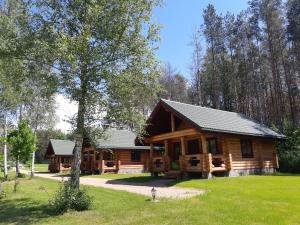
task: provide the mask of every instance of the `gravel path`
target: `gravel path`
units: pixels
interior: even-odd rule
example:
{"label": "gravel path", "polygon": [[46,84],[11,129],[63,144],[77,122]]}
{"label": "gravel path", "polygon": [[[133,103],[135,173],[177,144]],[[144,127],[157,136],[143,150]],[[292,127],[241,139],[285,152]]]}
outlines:
{"label": "gravel path", "polygon": [[[194,196],[203,194],[205,192],[202,190],[192,189],[188,188],[168,187],[170,180],[164,179],[159,179],[143,183],[138,183],[128,182],[120,180],[111,179],[93,178],[80,178],[80,182],[81,184],[118,190],[130,192],[147,196],[151,197],[151,190],[154,186],[157,191],[157,195],[156,193],[157,198],[175,198],[180,199],[189,198]],[[35,176],[56,180],[61,181],[63,177],[56,176],[55,174],[45,173],[35,173]],[[64,179],[68,179],[65,176]]]}

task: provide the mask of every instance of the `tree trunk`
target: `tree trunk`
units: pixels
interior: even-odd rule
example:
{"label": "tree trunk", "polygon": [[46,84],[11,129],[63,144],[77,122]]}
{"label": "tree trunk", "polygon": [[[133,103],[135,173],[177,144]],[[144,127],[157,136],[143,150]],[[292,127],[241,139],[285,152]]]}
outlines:
{"label": "tree trunk", "polygon": [[80,78],[81,78],[81,88],[80,86],[81,91],[79,101],[78,111],[77,118],[77,126],[76,135],[75,146],[73,152],[73,156],[74,158],[72,166],[71,175],[70,181],[73,188],[78,189],[79,189],[80,181],[80,173],[81,155],[83,142],[85,125],[84,123],[85,119],[86,107],[86,103],[88,86],[87,73],[87,68],[86,66],[82,66],[81,70],[82,74]]}
{"label": "tree trunk", "polygon": [[76,137],[74,150],[73,151],[73,157],[74,159],[72,165],[71,176],[70,181],[73,188],[78,189],[79,189],[80,181],[80,170],[81,158],[82,144],[83,140],[82,135],[78,134]]}
{"label": "tree trunk", "polygon": [[[35,150],[32,154],[32,159],[31,172],[31,177],[34,177],[34,173],[35,167],[34,168],[35,164]],[[35,147],[36,149],[36,146]]]}
{"label": "tree trunk", "polygon": [[4,179],[6,180],[8,175],[7,164],[7,145],[6,141],[7,137],[7,117],[5,114],[5,124],[4,133],[5,131],[4,138],[5,136],[4,145]]}
{"label": "tree trunk", "polygon": [[16,176],[19,177],[20,176],[19,165],[19,158],[17,158],[16,161]]}

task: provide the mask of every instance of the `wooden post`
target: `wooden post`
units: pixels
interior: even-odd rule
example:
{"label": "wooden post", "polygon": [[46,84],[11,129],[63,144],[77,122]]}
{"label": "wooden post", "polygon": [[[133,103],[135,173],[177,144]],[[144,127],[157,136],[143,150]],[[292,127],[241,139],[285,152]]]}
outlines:
{"label": "wooden post", "polygon": [[232,169],[232,155],[230,152],[227,156],[226,166],[225,164],[226,167],[226,170],[229,171]]}
{"label": "wooden post", "polygon": [[206,139],[204,134],[200,134],[201,141],[203,154],[204,154],[208,153],[207,144],[206,143]]}
{"label": "wooden post", "polygon": [[180,162],[181,162],[180,166],[180,170],[183,171],[185,170],[185,156],[186,152],[185,143],[185,138],[183,137],[180,138],[181,144],[181,154],[182,156]]}
{"label": "wooden post", "polygon": [[210,173],[211,173],[212,169],[212,155],[213,154],[209,153],[207,155],[207,172]]}
{"label": "wooden post", "polygon": [[93,158],[93,173],[96,169],[96,148],[93,148],[93,153],[94,151]]}
{"label": "wooden post", "polygon": [[114,149],[114,153],[116,158],[115,162],[116,164],[116,170],[118,171],[120,169],[120,165],[119,152],[115,150]]}
{"label": "wooden post", "polygon": [[208,151],[207,148],[206,139],[204,134],[200,134],[201,143],[202,147],[203,157],[202,167],[202,171],[206,171],[207,169],[207,159],[206,161]]}
{"label": "wooden post", "polygon": [[230,171],[232,168],[232,154],[231,154],[229,149],[228,146],[226,138],[222,138],[222,146],[224,151],[223,152],[224,158],[225,156],[225,165],[226,171],[230,172]]}
{"label": "wooden post", "polygon": [[59,172],[61,172],[61,156],[58,157],[59,165]]}
{"label": "wooden post", "polygon": [[152,173],[153,165],[153,152],[154,146],[152,142],[150,144],[150,155],[149,159],[150,157],[150,161],[149,168]]}
{"label": "wooden post", "polygon": [[88,168],[90,173],[91,168],[91,164],[90,155],[90,151],[91,150],[87,149],[88,153]]}
{"label": "wooden post", "polygon": [[273,153],[273,164],[275,168],[279,168],[278,156],[277,153]]}
{"label": "wooden post", "polygon": [[169,169],[169,155],[168,150],[169,152],[168,145],[168,140],[164,140],[164,145],[165,149],[164,156],[165,167],[165,171],[168,171]]}
{"label": "wooden post", "polygon": [[175,114],[171,113],[171,131],[174,132],[175,130],[175,120],[174,115]]}
{"label": "wooden post", "polygon": [[98,168],[100,173],[102,173],[103,169],[102,162],[103,164],[103,153],[102,149],[99,149],[99,157]]}

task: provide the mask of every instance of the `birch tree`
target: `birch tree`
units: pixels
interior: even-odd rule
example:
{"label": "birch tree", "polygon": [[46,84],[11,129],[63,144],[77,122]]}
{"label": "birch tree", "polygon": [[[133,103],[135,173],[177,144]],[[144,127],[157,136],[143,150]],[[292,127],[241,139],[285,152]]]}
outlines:
{"label": "birch tree", "polygon": [[[36,12],[34,16],[35,24],[40,24],[35,35],[46,44],[42,45],[48,47],[46,51],[50,52],[55,56],[52,60],[52,66],[56,68],[56,74],[61,83],[61,89],[69,98],[78,102],[78,109],[76,127],[77,136],[74,151],[74,159],[70,180],[73,187],[79,189],[80,162],[83,137],[88,135],[87,121],[89,116],[90,109],[98,107],[100,111],[106,108],[111,82],[117,82],[118,76],[135,73],[137,75],[132,79],[126,79],[126,85],[133,89],[137,87],[133,83],[138,84],[137,79],[145,84],[156,76],[154,72],[156,63],[153,52],[157,38],[157,27],[150,21],[152,8],[157,5],[158,1],[141,1],[137,0],[123,1],[65,1],[49,0],[45,1],[33,1]],[[139,63],[143,63],[143,68],[139,70]]]}

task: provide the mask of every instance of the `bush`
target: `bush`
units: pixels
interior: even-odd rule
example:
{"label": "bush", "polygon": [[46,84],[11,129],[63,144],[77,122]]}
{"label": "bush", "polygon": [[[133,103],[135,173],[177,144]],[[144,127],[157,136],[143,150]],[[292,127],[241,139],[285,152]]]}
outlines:
{"label": "bush", "polygon": [[282,172],[296,173],[300,173],[300,128],[297,128],[293,126],[294,125],[289,122],[285,121],[283,131],[286,136],[286,139],[278,144],[279,162],[279,170]]}
{"label": "bush", "polygon": [[74,189],[71,185],[69,181],[65,182],[62,182],[59,189],[55,194],[53,198],[50,202],[54,209],[57,214],[62,214],[70,210],[82,211],[87,210],[91,207],[92,202],[92,198],[87,194],[86,190]]}

